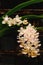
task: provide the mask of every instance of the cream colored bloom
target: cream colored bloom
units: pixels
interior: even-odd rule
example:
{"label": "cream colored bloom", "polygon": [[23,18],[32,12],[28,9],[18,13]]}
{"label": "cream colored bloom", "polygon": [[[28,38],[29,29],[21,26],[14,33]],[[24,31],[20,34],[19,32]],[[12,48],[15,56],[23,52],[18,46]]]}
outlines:
{"label": "cream colored bloom", "polygon": [[30,23],[26,28],[25,30],[22,26],[20,29],[19,31],[18,29],[19,34],[17,38],[19,39],[18,42],[19,43],[21,44],[19,46],[24,49],[21,50],[22,55],[23,54],[28,54],[28,56],[34,57],[38,57],[36,56],[39,55],[38,51],[39,53],[38,47],[40,47],[42,45],[38,43],[40,42],[38,38],[39,37],[39,33],[37,31],[34,27],[34,25],[33,27]]}
{"label": "cream colored bloom", "polygon": [[12,26],[13,24],[13,19],[11,18],[9,18],[8,23],[7,21],[8,26]]}
{"label": "cream colored bloom", "polygon": [[23,24],[26,25],[28,24],[28,21],[27,20],[23,20]]}
{"label": "cream colored bloom", "polygon": [[15,18],[14,18],[17,25],[18,25],[22,24],[22,20],[21,19],[22,17],[19,17],[17,14]]}
{"label": "cream colored bloom", "polygon": [[16,17],[12,19],[13,18],[9,17],[7,15],[4,17],[3,18],[2,24],[8,24],[8,26],[19,25],[23,23],[25,25],[29,24],[28,23],[27,20],[23,20],[22,22],[21,18],[23,18],[18,16],[19,15],[14,16]]}
{"label": "cream colored bloom", "polygon": [[6,24],[8,22],[9,18],[6,14],[6,16],[2,18],[4,19],[2,22],[2,24]]}
{"label": "cream colored bloom", "polygon": [[22,17],[20,17],[17,15],[16,14],[15,18],[18,23],[20,21]]}
{"label": "cream colored bloom", "polygon": [[39,55],[41,54],[37,52],[39,52],[39,49],[34,48],[36,47],[31,47],[29,50],[26,46],[24,49],[22,49],[21,53],[23,54],[27,54],[29,56],[27,57],[32,57],[33,58],[38,56]]}

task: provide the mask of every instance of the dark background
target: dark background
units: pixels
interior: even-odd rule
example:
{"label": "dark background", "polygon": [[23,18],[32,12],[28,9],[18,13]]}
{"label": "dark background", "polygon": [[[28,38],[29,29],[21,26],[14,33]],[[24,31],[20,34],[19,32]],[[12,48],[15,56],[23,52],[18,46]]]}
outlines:
{"label": "dark background", "polygon": [[[30,0],[0,0],[0,7],[1,9],[8,8],[12,8],[20,3],[25,2]],[[29,6],[29,8],[43,8],[43,2],[41,3],[40,3],[36,5],[36,4]],[[27,8],[27,7],[26,6],[26,8]]]}
{"label": "dark background", "polygon": [[[11,30],[4,33],[8,33],[2,37],[0,38],[0,65],[41,65],[42,64],[43,65],[43,52],[42,51],[40,56],[33,59],[33,58],[29,58],[26,56],[25,55],[17,55],[19,48],[18,48],[17,39],[16,39],[18,33],[17,33],[17,29],[19,29],[19,27],[15,26],[15,28],[10,29]],[[1,11],[1,8],[4,11],[3,9],[10,9],[19,4],[18,4],[28,0],[0,0],[0,11]],[[34,5],[28,6],[28,7],[22,9],[32,9],[32,11],[34,13],[34,10],[33,9],[40,9],[40,10],[43,9],[43,3],[33,4]],[[29,21],[32,22],[32,25],[34,23],[35,24],[35,26],[43,26],[43,19],[32,19]],[[40,40],[42,45],[40,49],[43,50],[43,31],[39,31],[40,32],[40,37],[39,37]],[[40,11],[39,14],[40,14],[40,12],[41,12],[41,14],[43,14],[43,11]],[[38,12],[35,12],[35,14],[38,14]],[[0,13],[0,17],[1,15],[4,15]],[[21,16],[22,12],[20,13]],[[34,21],[34,22],[31,21]],[[15,13],[14,14],[15,14]],[[23,15],[24,15],[24,14]],[[34,22],[35,22],[35,23]],[[38,23],[37,22],[38,22]]]}

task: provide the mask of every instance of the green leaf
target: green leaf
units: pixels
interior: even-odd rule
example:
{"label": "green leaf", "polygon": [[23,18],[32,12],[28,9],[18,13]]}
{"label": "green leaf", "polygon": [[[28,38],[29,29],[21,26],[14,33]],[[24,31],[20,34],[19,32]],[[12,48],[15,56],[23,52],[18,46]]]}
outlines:
{"label": "green leaf", "polygon": [[43,14],[41,15],[26,15],[22,16],[22,19],[26,19],[24,18],[31,19],[38,18],[43,19]]}
{"label": "green leaf", "polygon": [[23,8],[30,5],[38,3],[43,2],[43,0],[33,0],[25,2],[24,2],[18,5],[6,13],[7,14],[4,14],[9,16]]}
{"label": "green leaf", "polygon": [[43,31],[43,27],[36,27],[37,30],[42,31]]}

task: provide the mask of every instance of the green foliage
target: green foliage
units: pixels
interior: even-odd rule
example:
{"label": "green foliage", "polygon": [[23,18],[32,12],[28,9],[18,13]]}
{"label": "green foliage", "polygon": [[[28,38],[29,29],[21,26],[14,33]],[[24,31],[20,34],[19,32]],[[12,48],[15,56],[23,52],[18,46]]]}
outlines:
{"label": "green foliage", "polygon": [[43,31],[43,27],[37,27],[35,28],[39,31]]}
{"label": "green foliage", "polygon": [[18,5],[6,13],[7,14],[4,14],[9,16],[18,11],[27,6],[38,3],[43,2],[43,0],[32,0],[25,2]]}
{"label": "green foliage", "polygon": [[43,19],[43,14],[41,15],[26,15],[22,16],[22,19],[26,19],[24,18],[31,19],[38,18]]}

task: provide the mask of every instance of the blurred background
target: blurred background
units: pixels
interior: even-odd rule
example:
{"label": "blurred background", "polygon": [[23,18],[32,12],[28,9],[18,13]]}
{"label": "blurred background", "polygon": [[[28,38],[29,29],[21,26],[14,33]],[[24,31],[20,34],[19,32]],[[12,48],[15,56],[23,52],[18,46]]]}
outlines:
{"label": "blurred background", "polygon": [[[18,45],[17,40],[16,38],[18,33],[17,34],[17,29],[18,29],[20,28],[15,26],[15,28],[12,28],[8,31],[6,31],[4,36],[0,38],[0,65],[41,65],[42,62],[43,64],[43,35],[43,31],[40,30],[40,32],[39,30],[40,34],[39,38],[41,42],[40,42],[42,45],[40,48],[42,50],[40,51],[41,55],[40,56],[33,59],[34,58],[28,58],[27,56],[23,55],[17,55],[19,49]],[[37,14],[38,15],[43,14],[43,2],[41,3],[33,4],[33,5],[26,7],[13,14],[11,17],[13,17],[18,14],[20,16],[28,14]],[[23,2],[27,1],[29,0],[0,0],[0,17],[8,11],[17,5]],[[29,19],[29,22],[33,25],[38,27],[42,27],[43,25],[43,19],[39,19],[39,18],[36,19],[32,18],[34,19]],[[7,33],[7,34],[6,35],[6,33]]]}

